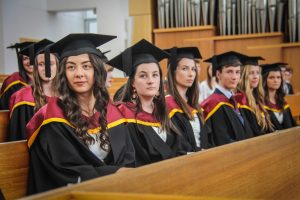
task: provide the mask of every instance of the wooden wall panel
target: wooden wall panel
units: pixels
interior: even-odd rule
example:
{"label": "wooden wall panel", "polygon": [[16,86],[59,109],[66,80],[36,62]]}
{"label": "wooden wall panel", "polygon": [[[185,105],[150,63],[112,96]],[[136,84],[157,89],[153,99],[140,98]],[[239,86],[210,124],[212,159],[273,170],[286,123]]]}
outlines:
{"label": "wooden wall panel", "polygon": [[153,28],[152,23],[152,16],[150,15],[142,15],[138,16],[134,16],[133,18],[133,22],[132,41],[132,45],[144,38],[150,42],[152,42],[153,41],[152,32],[151,32]]}
{"label": "wooden wall panel", "polygon": [[299,81],[300,73],[300,43],[298,43],[291,46],[287,46],[283,47],[283,61],[288,63],[291,68],[293,69],[292,84],[295,92],[299,93],[300,91],[300,79]]}
{"label": "wooden wall panel", "polygon": [[[202,57],[208,58],[206,57],[213,54],[213,46],[210,44],[214,41],[193,42],[186,42],[185,39],[191,39],[213,37],[215,34],[215,26],[203,26],[201,27],[190,27],[182,28],[160,29],[156,29],[152,32],[154,32],[154,44],[159,47],[163,49],[171,48],[175,46],[179,47],[194,46],[198,47],[201,53]],[[204,80],[206,76],[206,70],[207,64],[201,61],[200,65],[201,69],[199,80]],[[166,61],[162,61],[161,65],[164,76],[165,77],[167,71],[167,67]]]}
{"label": "wooden wall panel", "polygon": [[142,0],[144,1],[138,0],[129,0],[129,15],[132,16],[133,20],[132,35],[131,41],[132,45],[144,38],[145,39],[151,42],[153,42],[152,30],[154,29],[155,20],[156,16],[154,9],[155,5],[155,0]]}
{"label": "wooden wall panel", "polygon": [[129,6],[129,14],[130,16],[143,15],[151,15],[153,11],[153,0],[142,0],[144,1],[138,0],[129,0],[128,4]]}
{"label": "wooden wall panel", "polygon": [[194,45],[192,44],[187,43],[183,40],[193,38],[211,37],[215,35],[215,30],[214,26],[207,26],[199,27],[201,26],[197,27],[192,27],[180,28],[160,29],[154,29],[154,44],[159,47],[164,49],[174,47],[172,46],[182,47]]}

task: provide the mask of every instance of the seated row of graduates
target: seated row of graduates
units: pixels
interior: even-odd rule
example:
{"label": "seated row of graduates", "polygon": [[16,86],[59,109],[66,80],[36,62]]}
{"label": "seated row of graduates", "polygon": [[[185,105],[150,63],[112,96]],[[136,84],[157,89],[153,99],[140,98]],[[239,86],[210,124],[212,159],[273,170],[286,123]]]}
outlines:
{"label": "seated row of graduates", "polygon": [[[106,63],[125,72],[129,77],[121,95],[121,101],[116,103],[111,101],[105,85],[106,75],[103,60],[103,53],[95,48],[115,38],[111,36],[94,34],[71,34],[53,44],[47,40],[43,40],[24,49],[20,53],[26,55],[35,52],[34,78],[33,85],[25,87],[13,94],[10,100],[11,124],[15,127],[26,125],[26,134],[30,155],[29,187],[28,194],[32,194],[124,170],[163,160],[193,152],[249,138],[274,131],[276,124],[271,122],[273,119],[279,121],[279,129],[295,126],[289,109],[282,100],[277,88],[273,96],[276,101],[273,107],[266,105],[262,96],[260,70],[257,62],[259,57],[251,57],[234,52],[229,52],[215,56],[205,61],[213,63],[213,73],[217,75],[219,82],[218,89],[201,104],[202,110],[199,104],[198,75],[195,60],[202,57],[197,47],[173,48],[164,51],[143,39]],[[163,86],[162,72],[158,62],[168,57],[168,81],[169,95],[165,96]],[[241,65],[249,62],[249,68],[245,67],[242,77],[245,80],[236,94],[232,93],[239,81]],[[269,73],[277,71],[276,64],[262,67]],[[249,82],[249,76],[255,76],[259,80]],[[272,105],[273,100],[271,97],[268,105]],[[279,67],[279,80],[282,80]],[[60,61],[58,67],[58,56]]]}

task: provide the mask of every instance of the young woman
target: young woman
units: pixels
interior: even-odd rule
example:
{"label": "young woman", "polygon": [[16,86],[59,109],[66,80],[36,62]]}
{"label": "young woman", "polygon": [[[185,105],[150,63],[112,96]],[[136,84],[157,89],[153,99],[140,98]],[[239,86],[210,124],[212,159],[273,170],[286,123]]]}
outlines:
{"label": "young woman", "polygon": [[251,123],[250,124],[252,129],[255,136],[257,136],[274,131],[272,123],[271,123],[269,115],[265,108],[264,91],[262,84],[262,80],[261,71],[257,60],[264,60],[260,57],[248,57],[242,61],[244,66],[242,72],[240,81],[237,89],[238,91],[235,96],[240,105],[240,109],[245,115]]}
{"label": "young woman", "polygon": [[202,102],[204,100],[213,93],[215,89],[217,84],[215,76],[212,76],[212,64],[209,64],[207,68],[207,79],[201,82],[199,87],[200,91],[200,102]]}
{"label": "young woman", "polygon": [[14,73],[9,76],[4,80],[1,88],[0,97],[0,109],[3,110],[8,110],[9,108],[9,101],[12,94],[19,90],[23,87],[28,85],[32,83],[33,77],[33,62],[30,62],[30,60],[29,56],[23,55],[19,53],[19,51],[24,49],[34,43],[32,42],[25,42],[21,43],[17,43],[14,45],[7,48],[15,48],[17,53],[18,65],[19,71]]}
{"label": "young woman", "polygon": [[276,63],[270,64],[261,65],[262,69],[263,82],[263,86],[265,91],[265,97],[266,107],[265,107],[269,114],[270,118],[275,130],[280,130],[285,129],[296,126],[296,124],[292,116],[289,106],[286,102],[284,98],[285,94],[283,90],[283,80],[280,65],[282,63]]}
{"label": "young woman", "polygon": [[107,63],[123,71],[129,76],[127,84],[123,92],[122,101],[125,103],[119,104],[118,107],[126,120],[135,149],[136,155],[136,166],[140,166],[174,157],[182,154],[186,154],[185,150],[182,146],[182,139],[174,126],[169,122],[167,114],[162,79],[162,72],[158,62],[163,59],[168,57],[168,54],[150,43],[143,39],[139,42],[111,60]]}
{"label": "young woman", "polygon": [[109,100],[109,95],[105,86],[105,70],[96,47],[109,41],[116,37],[112,36],[93,34],[70,34],[53,45],[51,50],[58,53],[61,59],[57,77],[58,94],[59,98],[51,98],[46,105],[37,112],[27,125],[28,143],[30,155],[30,165],[28,194],[36,193],[101,176],[113,173],[117,171],[124,170],[123,166],[132,166],[134,162],[134,150],[123,118],[118,110]]}
{"label": "young woman", "polygon": [[[8,139],[9,141],[22,140],[26,139],[26,125],[32,117],[34,113],[38,111],[42,106],[46,104],[48,98],[55,95],[55,83],[54,79],[56,75],[58,66],[58,60],[56,56],[51,53],[49,58],[50,60],[50,65],[45,65],[48,61],[45,60],[45,54],[43,50],[48,45],[52,44],[54,42],[44,39],[39,42],[32,45],[33,49],[35,53],[35,63],[33,73],[34,83],[33,81],[33,86],[26,86],[13,94],[10,99],[9,109],[10,111],[9,134]],[[29,51],[31,46],[20,52],[24,55],[29,56]],[[45,72],[48,70],[51,71],[49,75]]]}
{"label": "young woman", "polygon": [[167,78],[168,82],[169,94],[166,98],[167,108],[168,106],[169,117],[172,121],[179,129],[181,133],[191,147],[192,151],[198,151],[204,148],[205,149],[209,147],[207,137],[207,131],[209,131],[208,127],[203,125],[203,118],[201,109],[199,103],[198,75],[197,70],[195,59],[200,59],[201,57],[199,50],[195,47],[190,47],[180,48],[174,47],[174,48],[167,50],[171,55],[169,59],[168,66]]}

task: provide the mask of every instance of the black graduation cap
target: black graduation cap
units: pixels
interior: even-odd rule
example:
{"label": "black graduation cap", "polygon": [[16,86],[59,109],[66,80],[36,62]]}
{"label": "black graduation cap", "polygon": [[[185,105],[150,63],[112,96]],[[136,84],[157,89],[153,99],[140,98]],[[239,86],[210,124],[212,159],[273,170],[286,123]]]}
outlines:
{"label": "black graduation cap", "polygon": [[8,48],[17,50],[16,51],[17,59],[18,63],[19,71],[21,71],[23,67],[21,66],[23,66],[21,60],[20,58],[19,60],[20,55],[20,51],[21,51],[25,48],[31,45],[32,44],[36,43],[34,42],[22,42],[20,43],[16,43],[13,45],[6,47]]}
{"label": "black graduation cap", "polygon": [[[36,43],[32,44],[20,51],[20,54],[25,55],[30,57],[30,61],[33,65],[35,58],[38,54],[45,53],[45,73],[46,77],[51,77],[50,60],[50,56],[49,45],[55,43],[47,39],[44,39]],[[49,48],[46,50],[47,46]]]}
{"label": "black graduation cap", "polygon": [[176,69],[176,60],[180,58],[198,59],[201,59],[202,57],[198,48],[196,47],[184,47],[180,48],[174,47],[170,49],[166,49],[164,50],[170,54],[170,57],[168,61],[168,65],[171,67],[172,71],[175,71]]}
{"label": "black graduation cap", "polygon": [[87,33],[78,33],[74,34],[70,34],[55,43],[51,46],[51,52],[55,52],[59,54],[60,58],[61,59],[62,59],[69,56],[74,56],[79,55],[85,53],[89,53],[94,54],[100,57],[102,56],[102,53],[97,49],[95,48],[97,47],[115,38],[116,38],[116,36]]}
{"label": "black graduation cap", "polygon": [[262,74],[265,74],[271,71],[281,71],[281,66],[283,66],[287,65],[287,63],[283,63],[279,62],[278,63],[266,64],[260,65],[262,69]]}
{"label": "black graduation cap", "polygon": [[253,65],[257,66],[259,65],[258,62],[260,60],[265,60],[265,59],[259,56],[249,56],[242,58],[242,64],[245,65]]}
{"label": "black graduation cap", "polygon": [[222,54],[216,55],[208,59],[204,60],[204,62],[207,62],[212,63],[213,72],[213,76],[217,75],[216,74],[216,71],[224,66],[226,66],[230,65],[235,66],[242,65],[242,60],[246,58],[247,58],[247,56],[237,52],[233,51],[229,51]]}
{"label": "black graduation cap", "polygon": [[104,63],[108,62],[108,59],[105,54],[110,52],[110,50],[103,52],[99,49],[96,49],[100,52],[101,56],[100,57],[101,59]]}
{"label": "black graduation cap", "polygon": [[134,68],[140,64],[145,63],[157,63],[163,59],[165,58],[169,58],[169,54],[166,52],[155,46],[146,40],[142,38],[139,42],[132,46],[124,50],[123,52],[106,63],[124,72],[129,76],[131,75],[134,70]]}
{"label": "black graduation cap", "polygon": [[28,56],[34,61],[35,56],[41,53],[45,50],[45,47],[49,45],[55,43],[47,39],[43,39],[36,43],[32,44],[20,51],[20,54]]}

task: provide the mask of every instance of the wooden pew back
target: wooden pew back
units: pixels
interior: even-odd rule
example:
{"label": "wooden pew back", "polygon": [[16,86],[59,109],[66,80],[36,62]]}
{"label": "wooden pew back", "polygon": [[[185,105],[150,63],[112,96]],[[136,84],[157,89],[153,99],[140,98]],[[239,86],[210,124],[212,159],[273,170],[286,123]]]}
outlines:
{"label": "wooden pew back", "polygon": [[27,181],[29,165],[29,159],[27,143],[24,139],[23,141],[0,143],[0,187],[4,195],[7,200],[14,199],[22,197],[26,195],[27,185]]}
{"label": "wooden pew back", "polygon": [[10,75],[8,74],[0,74],[0,83],[4,83],[2,82]]}
{"label": "wooden pew back", "polygon": [[90,192],[94,191],[109,192],[136,193],[143,193],[175,195],[202,196],[224,198],[272,199],[300,199],[300,161],[299,157],[300,151],[300,127],[296,127],[290,129],[234,143],[192,154],[164,161],[135,169],[88,181],[80,184],[51,191],[33,196],[27,199],[53,199],[53,197],[65,194],[71,191],[85,191]]}
{"label": "wooden pew back", "polygon": [[9,111],[7,110],[0,110],[0,143],[2,142],[6,142],[8,137],[8,132],[9,116]]}
{"label": "wooden pew back", "polygon": [[298,125],[300,125],[300,94],[295,94],[297,95],[287,95],[285,98],[287,102],[290,106],[290,108],[292,112],[292,116],[293,116]]}
{"label": "wooden pew back", "polygon": [[[166,195],[148,194],[126,193],[119,193],[97,192],[85,192],[80,191],[76,192],[72,192],[54,197],[50,200],[104,200],[228,200],[233,200],[232,198],[227,198],[209,197],[205,196],[201,197],[191,196],[184,196]],[[233,199],[235,200],[239,200],[235,198]]]}

